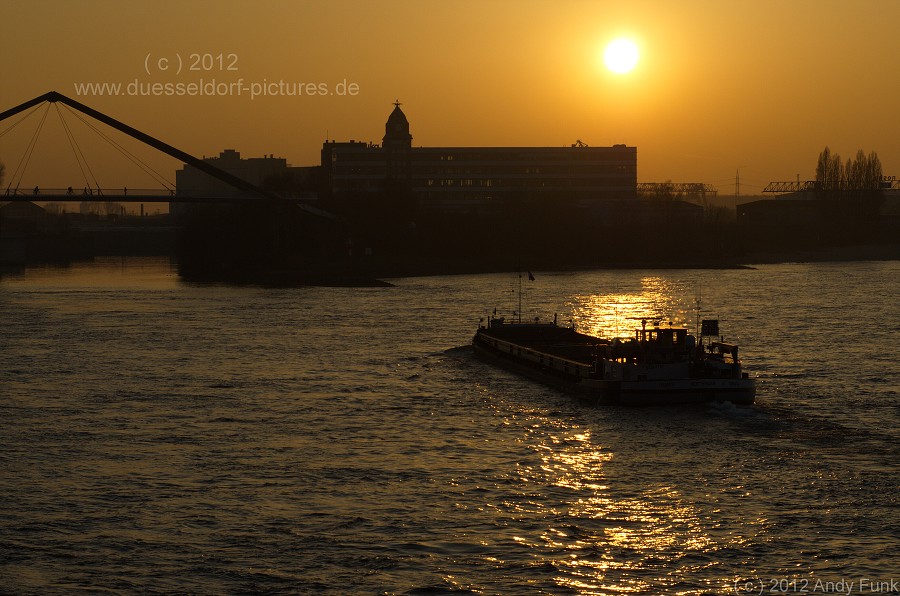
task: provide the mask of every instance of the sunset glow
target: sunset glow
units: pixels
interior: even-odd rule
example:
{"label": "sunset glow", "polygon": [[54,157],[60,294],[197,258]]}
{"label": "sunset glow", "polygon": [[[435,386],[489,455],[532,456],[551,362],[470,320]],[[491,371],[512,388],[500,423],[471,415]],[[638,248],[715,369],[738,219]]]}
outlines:
{"label": "sunset glow", "polygon": [[[717,185],[723,194],[734,194],[735,167],[741,166],[741,194],[759,194],[769,181],[813,178],[816,155],[826,145],[846,158],[861,148],[879,153],[888,175],[900,170],[900,141],[889,129],[900,79],[888,75],[900,50],[900,36],[871,35],[869,25],[876,7],[880,23],[900,20],[900,3],[870,3],[874,12],[809,11],[805,4],[766,2],[738,9],[727,3],[690,2],[686,5],[639,1],[623,4],[571,2],[532,6],[525,12],[512,2],[435,4],[393,0],[388,7],[360,2],[339,5],[276,3],[261,11],[249,2],[217,6],[191,1],[179,5],[178,14],[158,13],[147,4],[17,3],[8,18],[16,23],[0,41],[4,55],[17,57],[4,65],[0,104],[4,110],[54,89],[201,157],[232,147],[248,157],[274,154],[297,166],[316,164],[325,137],[380,142],[384,122],[398,97],[408,117],[415,146],[568,146],[578,139],[592,146],[622,143],[640,148],[639,181],[695,181]],[[22,185],[76,186],[82,175],[55,111],[28,165]],[[105,156],[106,146],[75,129],[76,139],[104,186],[147,186],[127,160]],[[1,140],[0,155],[10,179],[36,128],[29,120]],[[148,151],[140,156],[167,176],[181,165]],[[115,42],[87,31],[128,32]],[[34,44],[33,31],[44,31],[36,51],[21,51]],[[826,101],[820,96],[824,80],[830,90]]]}

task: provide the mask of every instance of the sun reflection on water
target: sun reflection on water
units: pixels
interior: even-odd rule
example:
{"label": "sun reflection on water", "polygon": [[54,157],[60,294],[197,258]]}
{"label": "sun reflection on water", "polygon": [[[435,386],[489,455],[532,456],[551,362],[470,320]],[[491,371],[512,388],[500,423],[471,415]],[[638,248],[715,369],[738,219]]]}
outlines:
{"label": "sun reflection on water", "polygon": [[577,294],[571,297],[566,306],[572,314],[572,320],[580,331],[600,337],[621,337],[630,336],[633,329],[640,327],[640,320],[669,322],[691,326],[694,304],[693,289],[684,284],[658,277],[648,277],[641,278],[641,287],[639,291],[618,291],[589,294]]}
{"label": "sun reflection on water", "polygon": [[716,550],[716,543],[704,529],[700,512],[674,485],[662,481],[657,474],[648,474],[645,487],[637,493],[632,480],[620,483],[610,469],[615,454],[594,439],[590,430],[582,428],[556,429],[542,436],[534,447],[538,453],[540,465],[519,469],[522,479],[528,478],[535,494],[540,483],[544,486],[543,494],[522,495],[528,503],[505,504],[514,511],[528,510],[541,513],[547,525],[537,534],[516,536],[516,541],[530,548],[556,571],[555,584],[582,594],[643,593],[669,576],[674,579],[675,566],[683,573],[687,567],[704,568],[714,564],[706,555]]}
{"label": "sun reflection on water", "polygon": [[[622,454],[614,437],[597,436],[594,428],[529,410],[521,441],[534,450],[534,460],[518,464],[504,479],[519,490],[494,506],[499,515],[516,526],[514,541],[529,552],[535,563],[549,567],[556,589],[579,594],[658,594],[662,585],[668,593],[699,594],[722,589],[715,580],[694,582],[686,578],[708,577],[719,564],[720,550],[741,548],[741,539],[710,523],[702,500],[678,483],[678,458],[647,456],[637,438],[637,451]],[[578,331],[599,337],[630,337],[642,322],[685,326],[692,331],[696,323],[697,289],[694,283],[647,276],[625,287],[570,293],[565,307]]]}

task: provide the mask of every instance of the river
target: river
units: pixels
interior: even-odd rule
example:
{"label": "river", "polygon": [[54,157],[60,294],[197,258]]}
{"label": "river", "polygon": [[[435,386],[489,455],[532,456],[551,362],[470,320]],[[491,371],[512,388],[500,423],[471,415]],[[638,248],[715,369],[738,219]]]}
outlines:
{"label": "river", "polygon": [[0,500],[0,590],[18,594],[105,592],[348,594],[726,594],[799,592],[845,581],[861,594],[867,585],[900,590],[900,365],[900,262],[785,264],[733,270],[534,272],[535,281],[522,280],[525,316],[554,316],[596,333],[625,334],[645,316],[693,323],[698,296],[705,316],[719,316],[725,338],[739,343],[746,371],[759,380],[754,406],[710,405],[674,408],[587,407],[566,395],[474,360],[468,345],[481,316],[517,309],[519,279],[514,273],[393,279],[389,288],[270,288],[185,284],[165,259],[127,259],[36,269],[0,279]]}

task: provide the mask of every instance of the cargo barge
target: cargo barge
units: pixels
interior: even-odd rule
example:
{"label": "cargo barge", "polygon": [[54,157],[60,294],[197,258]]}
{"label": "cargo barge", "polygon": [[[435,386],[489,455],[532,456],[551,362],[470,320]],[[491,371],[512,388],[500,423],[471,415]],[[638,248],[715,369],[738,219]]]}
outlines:
{"label": "cargo barge", "polygon": [[644,321],[630,338],[604,339],[578,332],[574,326],[563,326],[553,322],[508,322],[502,317],[493,316],[480,324],[473,338],[473,349],[478,357],[493,364],[576,393],[592,402],[640,406],[714,402],[730,402],[736,404],[753,404],[755,397],[755,380],[743,371],[737,345],[724,342],[718,332],[718,320],[702,320],[699,341],[684,327]]}

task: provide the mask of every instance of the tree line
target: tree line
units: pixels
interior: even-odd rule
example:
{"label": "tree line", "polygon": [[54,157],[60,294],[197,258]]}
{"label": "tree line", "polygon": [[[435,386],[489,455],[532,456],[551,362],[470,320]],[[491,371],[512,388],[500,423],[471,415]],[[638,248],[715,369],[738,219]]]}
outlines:
{"label": "tree line", "polygon": [[816,189],[822,191],[876,191],[880,190],[883,177],[882,166],[877,154],[873,151],[866,155],[862,149],[858,150],[856,157],[843,162],[838,154],[833,154],[827,146],[819,155],[816,170]]}

